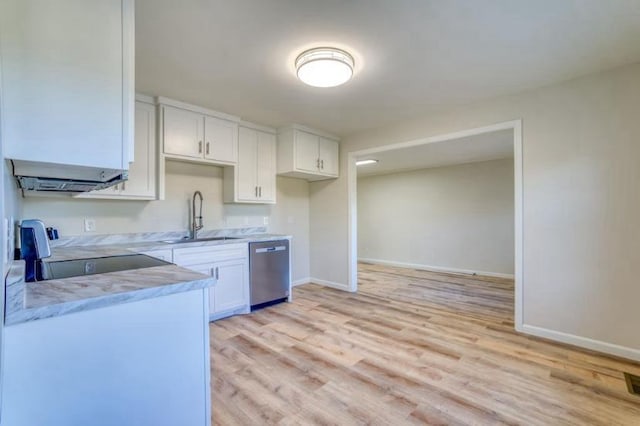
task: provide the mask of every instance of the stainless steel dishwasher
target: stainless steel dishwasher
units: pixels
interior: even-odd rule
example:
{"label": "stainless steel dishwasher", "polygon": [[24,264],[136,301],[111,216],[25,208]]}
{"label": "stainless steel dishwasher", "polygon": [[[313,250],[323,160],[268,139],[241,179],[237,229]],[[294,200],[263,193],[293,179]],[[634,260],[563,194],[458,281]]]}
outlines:
{"label": "stainless steel dishwasher", "polygon": [[289,240],[277,240],[273,241],[249,243],[250,289],[251,310],[257,309],[287,300],[290,289],[290,273]]}

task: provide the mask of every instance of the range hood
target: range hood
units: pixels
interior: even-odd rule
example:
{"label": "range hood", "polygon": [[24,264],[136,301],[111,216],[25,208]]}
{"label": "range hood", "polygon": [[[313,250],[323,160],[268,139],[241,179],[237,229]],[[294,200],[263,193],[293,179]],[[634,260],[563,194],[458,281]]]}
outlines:
{"label": "range hood", "polygon": [[66,165],[16,160],[12,160],[13,168],[13,173],[17,180],[19,187],[25,192],[41,192],[74,194],[107,188],[127,180],[128,176],[128,170],[105,169],[82,166]]}

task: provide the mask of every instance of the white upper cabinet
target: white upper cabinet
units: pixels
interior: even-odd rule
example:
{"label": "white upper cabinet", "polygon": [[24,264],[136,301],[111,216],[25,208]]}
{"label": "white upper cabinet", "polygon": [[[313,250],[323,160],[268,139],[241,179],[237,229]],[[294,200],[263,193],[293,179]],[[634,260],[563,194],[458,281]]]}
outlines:
{"label": "white upper cabinet", "polygon": [[161,134],[163,155],[167,158],[221,165],[236,165],[238,157],[238,118],[165,98],[158,97],[158,101],[161,105]]}
{"label": "white upper cabinet", "polygon": [[322,133],[302,126],[295,125],[278,131],[277,166],[277,173],[280,175],[306,179],[312,181],[339,177],[339,147],[337,138]]}
{"label": "white upper cabinet", "polygon": [[128,180],[122,183],[122,196],[151,199],[156,199],[157,164],[158,160],[157,151],[156,122],[156,110],[155,105],[144,102],[136,102],[135,113],[135,130],[134,135],[135,157],[135,161],[130,164]]}
{"label": "white upper cabinet", "polygon": [[204,117],[202,115],[185,110],[168,106],[162,106],[163,118],[164,146],[164,153],[187,157],[198,158],[203,158]]}
{"label": "white upper cabinet", "polygon": [[276,138],[275,134],[268,133],[257,131],[258,136],[257,153],[257,184],[259,188],[259,200],[262,202],[276,202]]}
{"label": "white upper cabinet", "polygon": [[230,175],[228,180],[225,177],[225,184],[230,183],[236,178],[237,193],[233,199],[233,193],[225,194],[228,202],[253,201],[257,200],[258,196],[257,175],[257,170],[258,152],[257,147],[258,141],[257,132],[242,126],[239,130],[239,163],[234,175]]}
{"label": "white upper cabinet", "polygon": [[204,116],[205,152],[205,158],[208,159],[230,164],[235,164],[238,160],[238,127],[237,123],[208,116]]}
{"label": "white upper cabinet", "polygon": [[134,0],[105,0],[97,1],[75,0],[1,0],[0,5],[0,55],[2,82],[2,136],[6,157],[16,160],[112,169],[127,169],[132,156],[134,90]]}
{"label": "white upper cabinet", "polygon": [[239,131],[239,138],[238,143],[239,151],[238,164],[234,167],[226,167],[224,173],[224,202],[229,203],[255,203],[272,204],[276,202],[276,139],[274,133],[245,126],[240,126]]}
{"label": "white upper cabinet", "polygon": [[319,149],[320,171],[324,174],[335,177],[337,177],[339,173],[339,165],[338,161],[339,157],[339,149],[338,142],[323,137],[319,137]]}
{"label": "white upper cabinet", "polygon": [[306,132],[296,130],[294,135],[295,141],[295,146],[294,150],[295,156],[295,165],[297,170],[315,173],[317,173],[319,169],[319,136]]}
{"label": "white upper cabinet", "polygon": [[141,100],[135,102],[135,129],[134,133],[135,159],[129,166],[128,180],[119,184],[106,189],[81,194],[75,197],[80,198],[122,199],[135,200],[157,200],[157,182],[158,178],[157,165],[158,160],[156,130],[156,108],[150,101]]}

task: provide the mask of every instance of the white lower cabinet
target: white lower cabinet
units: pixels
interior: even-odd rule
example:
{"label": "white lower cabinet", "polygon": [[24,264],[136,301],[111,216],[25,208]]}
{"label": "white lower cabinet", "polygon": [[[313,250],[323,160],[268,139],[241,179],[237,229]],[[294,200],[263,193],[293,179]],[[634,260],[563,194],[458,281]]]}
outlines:
{"label": "white lower cabinet", "polygon": [[210,351],[208,325],[209,315],[205,300],[209,292],[207,288],[143,300],[10,325],[3,328],[3,366],[2,425],[16,426],[89,425],[94,426],[137,425],[174,426],[210,426],[211,410]]}
{"label": "white lower cabinet", "polygon": [[210,319],[214,320],[237,314],[250,312],[249,274],[248,255],[248,247],[247,243],[215,246],[209,246],[173,249],[173,262],[180,266],[214,277],[216,281],[210,289],[209,298]]}
{"label": "white lower cabinet", "polygon": [[216,281],[213,294],[215,294],[212,312],[216,313],[227,312],[240,308],[245,308],[249,301],[248,293],[249,287],[243,283],[248,283],[248,263],[246,258],[229,260],[216,263],[214,270]]}

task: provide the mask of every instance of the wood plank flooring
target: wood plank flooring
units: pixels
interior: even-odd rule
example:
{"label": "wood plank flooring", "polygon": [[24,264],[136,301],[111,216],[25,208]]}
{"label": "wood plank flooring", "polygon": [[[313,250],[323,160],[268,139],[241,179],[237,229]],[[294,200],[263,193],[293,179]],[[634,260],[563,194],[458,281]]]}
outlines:
{"label": "wood plank flooring", "polygon": [[351,294],[311,284],[295,287],[293,303],[278,305],[249,315],[232,317],[211,324],[213,425],[312,425],[403,425],[408,424],[469,425],[517,424],[527,425],[640,425],[640,397],[627,393],[623,372],[640,375],[640,364],[613,358],[517,334],[513,326],[513,284],[511,280],[439,273],[362,264],[359,268],[359,293]]}

